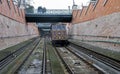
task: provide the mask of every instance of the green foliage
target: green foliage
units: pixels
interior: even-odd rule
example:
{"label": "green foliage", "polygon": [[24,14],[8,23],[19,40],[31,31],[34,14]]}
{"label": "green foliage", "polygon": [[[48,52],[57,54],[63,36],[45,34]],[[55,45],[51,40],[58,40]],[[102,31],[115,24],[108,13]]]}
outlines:
{"label": "green foliage", "polygon": [[42,6],[38,7],[38,12],[41,13],[45,13],[46,12],[46,8],[44,7],[40,7]]}
{"label": "green foliage", "polygon": [[25,9],[26,13],[34,13],[34,7],[30,5]]}

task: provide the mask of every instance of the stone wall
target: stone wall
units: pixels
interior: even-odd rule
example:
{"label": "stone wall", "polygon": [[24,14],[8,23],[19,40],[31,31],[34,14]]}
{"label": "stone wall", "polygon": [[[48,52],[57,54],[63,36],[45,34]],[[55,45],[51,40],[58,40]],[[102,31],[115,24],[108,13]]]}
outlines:
{"label": "stone wall", "polygon": [[78,40],[92,45],[101,47],[107,49],[118,51],[120,51],[119,47],[120,49],[120,11],[119,13],[115,13],[105,16],[89,21],[76,24],[72,25],[71,30],[71,35],[73,39],[77,39]]}
{"label": "stone wall", "polygon": [[104,16],[111,14],[115,12],[120,12],[120,0],[97,0],[97,2],[96,3],[92,2],[90,2],[89,6],[83,6],[83,8],[81,9],[73,10],[73,17],[72,22],[73,24],[87,21],[91,20]]}
{"label": "stone wall", "polygon": [[73,10],[73,17],[72,22],[69,28],[69,33],[71,37],[72,38],[78,41],[86,43],[91,45],[100,47],[106,49],[112,50],[115,51],[120,51],[120,21],[120,0],[97,0],[97,2],[96,3],[92,2],[88,5],[90,6],[83,6],[83,8],[81,9]]}
{"label": "stone wall", "polygon": [[0,0],[0,15],[3,15],[9,18],[14,20],[25,24],[25,16],[24,9],[20,9],[17,5],[14,5],[13,0]]}
{"label": "stone wall", "polygon": [[37,28],[35,25],[35,24],[32,23],[27,25],[16,21],[2,15],[0,15],[0,50],[6,48],[10,46],[12,46],[16,44],[24,41],[39,35]]}
{"label": "stone wall", "polygon": [[35,37],[39,35],[38,30],[38,29],[35,23],[26,23],[25,18],[25,16],[24,9],[21,9],[17,7],[17,6],[13,4],[12,0],[0,0],[0,50],[1,50],[14,45],[29,39]]}

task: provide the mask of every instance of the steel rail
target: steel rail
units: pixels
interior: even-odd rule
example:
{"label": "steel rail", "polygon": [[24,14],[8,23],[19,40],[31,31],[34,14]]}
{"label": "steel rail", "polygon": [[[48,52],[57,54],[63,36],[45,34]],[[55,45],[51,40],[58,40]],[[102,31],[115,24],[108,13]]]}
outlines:
{"label": "steel rail", "polygon": [[41,40],[42,39],[38,40],[39,41],[34,44],[34,48],[32,49],[26,57],[21,64],[14,73],[17,74],[18,74],[18,72],[20,69],[28,59],[32,53],[34,51]]}
{"label": "steel rail", "polygon": [[46,74],[46,64],[47,60],[46,55],[46,38],[44,38],[44,43],[43,54],[43,58],[42,65],[42,69],[41,73],[44,74]]}
{"label": "steel rail", "polygon": [[58,51],[56,47],[55,50],[60,58],[63,64],[67,70],[69,74],[74,74],[73,70],[72,70],[62,57]]}
{"label": "steel rail", "polygon": [[35,41],[33,39],[32,41],[26,44],[15,51],[9,54],[1,60],[0,61],[0,71],[5,67],[11,62],[24,51],[25,48],[27,47],[31,44],[33,44],[31,43]]}
{"label": "steel rail", "polygon": [[[80,51],[88,55],[88,56],[92,56],[92,58],[96,58],[95,59],[100,61],[109,66],[119,71],[120,71],[120,61],[114,59],[101,54],[93,51],[91,50],[89,50],[83,47],[76,45],[77,46],[79,47],[79,51]],[[75,44],[73,45],[75,46]]]}

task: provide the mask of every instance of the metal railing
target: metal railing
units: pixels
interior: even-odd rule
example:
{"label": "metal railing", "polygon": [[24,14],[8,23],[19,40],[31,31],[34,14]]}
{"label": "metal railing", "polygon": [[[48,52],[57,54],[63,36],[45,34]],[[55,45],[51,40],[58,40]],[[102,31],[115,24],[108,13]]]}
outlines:
{"label": "metal railing", "polygon": [[64,9],[47,9],[46,12],[42,13],[44,12],[37,12],[37,10],[34,11],[35,15],[36,13],[38,14],[42,14],[46,15],[44,14],[48,15],[51,14],[49,15],[53,14],[51,15],[56,15],[60,14],[58,15],[62,14],[60,15],[67,14],[72,14],[72,10]]}

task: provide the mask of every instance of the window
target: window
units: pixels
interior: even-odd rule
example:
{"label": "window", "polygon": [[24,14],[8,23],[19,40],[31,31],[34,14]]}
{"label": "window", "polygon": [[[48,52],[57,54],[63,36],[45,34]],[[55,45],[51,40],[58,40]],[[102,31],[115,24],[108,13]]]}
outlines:
{"label": "window", "polygon": [[2,3],[2,1],[0,0],[1,5]]}
{"label": "window", "polygon": [[16,10],[15,5],[13,6],[14,8],[15,14],[16,12]]}
{"label": "window", "polygon": [[21,15],[23,18],[23,14],[21,9]]}
{"label": "window", "polygon": [[14,9],[14,10],[16,14],[16,8],[15,7],[16,5],[15,2],[16,4],[15,0],[13,0],[13,3],[14,7],[13,5]]}
{"label": "window", "polygon": [[17,10],[18,8],[18,13],[20,17],[20,12],[18,7]]}
{"label": "window", "polygon": [[80,17],[82,13],[83,9],[82,9],[79,16]]}
{"label": "window", "polygon": [[17,0],[13,0],[13,4],[16,5],[18,5],[18,1]]}
{"label": "window", "polygon": [[8,6],[10,10],[10,0],[7,0]]}
{"label": "window", "polygon": [[75,16],[75,18],[76,18],[78,14],[78,10]]}
{"label": "window", "polygon": [[105,6],[108,0],[104,0],[103,6]]}
{"label": "window", "polygon": [[85,15],[86,15],[88,11],[89,7],[88,5],[85,13]]}
{"label": "window", "polygon": [[93,11],[94,11],[98,3],[98,0],[95,0],[94,5]]}
{"label": "window", "polygon": [[90,2],[96,2],[98,0],[90,0]]}

